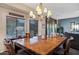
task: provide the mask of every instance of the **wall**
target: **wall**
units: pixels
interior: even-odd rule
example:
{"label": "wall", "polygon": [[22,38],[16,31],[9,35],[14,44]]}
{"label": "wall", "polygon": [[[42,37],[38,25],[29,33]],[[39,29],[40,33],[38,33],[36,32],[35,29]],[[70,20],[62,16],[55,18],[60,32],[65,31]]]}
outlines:
{"label": "wall", "polygon": [[[70,32],[71,34],[70,27],[70,22],[72,22],[79,23],[79,17],[75,17],[73,18],[61,19],[59,21],[59,25],[63,27],[64,28],[64,32]],[[71,32],[74,33],[78,33],[79,35],[79,32]]]}
{"label": "wall", "polygon": [[4,19],[6,18],[2,16],[5,16],[7,14],[3,9],[2,11],[0,7],[0,52],[2,52],[6,49],[5,48],[3,44],[3,40],[5,36],[6,38],[6,34],[5,30],[6,32],[6,26],[5,28],[6,22]]}

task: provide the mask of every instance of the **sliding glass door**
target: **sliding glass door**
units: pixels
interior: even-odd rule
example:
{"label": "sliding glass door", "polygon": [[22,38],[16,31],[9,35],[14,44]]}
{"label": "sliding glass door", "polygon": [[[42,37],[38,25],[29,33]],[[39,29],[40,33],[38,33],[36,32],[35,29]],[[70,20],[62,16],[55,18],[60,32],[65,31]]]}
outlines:
{"label": "sliding glass door", "polygon": [[24,22],[25,20],[21,18],[9,17],[7,15],[6,22],[6,32],[7,38],[15,38],[19,36],[24,36],[25,35],[24,28]]}

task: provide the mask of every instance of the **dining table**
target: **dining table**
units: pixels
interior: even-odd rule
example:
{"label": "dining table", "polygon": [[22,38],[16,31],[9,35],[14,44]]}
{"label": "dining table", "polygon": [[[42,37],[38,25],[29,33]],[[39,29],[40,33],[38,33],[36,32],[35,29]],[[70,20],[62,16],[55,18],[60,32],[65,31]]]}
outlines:
{"label": "dining table", "polygon": [[[55,37],[47,38],[47,39],[41,39],[41,38],[39,39],[37,36],[33,38],[28,39],[29,41],[27,41],[27,39],[24,38],[24,39],[18,39],[18,40],[14,40],[15,46],[19,47],[19,48],[24,49],[26,51],[30,52],[33,55],[33,54],[36,54],[36,55],[48,55],[52,53],[53,54],[59,46],[60,47],[65,42],[65,38],[60,36],[55,36]],[[27,42],[26,42],[27,41]]]}

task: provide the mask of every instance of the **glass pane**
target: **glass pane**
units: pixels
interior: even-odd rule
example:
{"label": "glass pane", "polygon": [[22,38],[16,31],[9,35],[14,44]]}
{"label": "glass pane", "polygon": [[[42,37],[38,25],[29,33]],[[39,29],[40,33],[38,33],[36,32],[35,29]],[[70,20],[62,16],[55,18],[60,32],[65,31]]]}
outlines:
{"label": "glass pane", "polygon": [[15,38],[16,36],[16,18],[11,17],[7,17],[7,28],[6,26],[7,33],[7,37],[10,38]]}
{"label": "glass pane", "polygon": [[47,34],[50,38],[50,36],[54,36],[55,33],[56,35],[56,28],[57,30],[56,26],[57,26],[54,20],[48,19],[47,24]]}
{"label": "glass pane", "polygon": [[29,24],[30,22],[30,29],[31,37],[39,35],[38,34],[38,21],[36,20],[32,20],[34,19],[30,20]]}
{"label": "glass pane", "polygon": [[25,20],[20,18],[21,19],[17,19],[17,28],[16,26],[17,32],[17,36],[21,36],[21,37],[25,36],[24,25]]}

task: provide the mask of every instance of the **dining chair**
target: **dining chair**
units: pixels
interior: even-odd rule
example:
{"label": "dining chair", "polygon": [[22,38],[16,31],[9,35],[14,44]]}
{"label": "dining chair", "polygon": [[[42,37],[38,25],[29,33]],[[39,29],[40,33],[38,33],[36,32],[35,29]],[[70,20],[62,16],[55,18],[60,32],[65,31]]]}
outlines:
{"label": "dining chair", "polygon": [[15,47],[12,41],[11,40],[7,41],[5,40],[4,44],[6,48],[6,52],[5,50],[6,54],[4,55],[28,55],[28,53],[22,49],[18,50],[17,54],[16,52],[15,54]]}
{"label": "dining chair", "polygon": [[70,46],[71,45],[70,41],[73,40],[71,37],[68,39],[66,39],[64,43],[65,47],[63,48],[58,48],[55,53],[55,54],[60,55],[68,55],[69,54]]}
{"label": "dining chair", "polygon": [[6,41],[8,40],[4,40],[4,44],[6,48],[6,52],[10,55],[16,54],[15,53],[15,51],[13,46],[13,42],[10,40]]}

